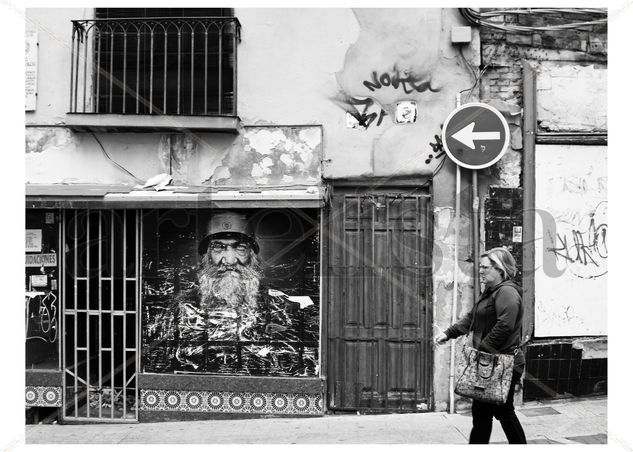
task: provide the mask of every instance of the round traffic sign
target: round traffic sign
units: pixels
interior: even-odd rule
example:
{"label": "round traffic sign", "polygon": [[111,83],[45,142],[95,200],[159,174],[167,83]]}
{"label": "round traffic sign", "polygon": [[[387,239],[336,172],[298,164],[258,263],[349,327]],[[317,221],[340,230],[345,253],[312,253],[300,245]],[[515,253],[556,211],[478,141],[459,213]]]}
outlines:
{"label": "round traffic sign", "polygon": [[471,169],[481,169],[491,166],[501,158],[507,149],[510,136],[507,122],[500,112],[487,104],[479,103],[468,103],[452,111],[445,120],[442,135],[444,149],[449,157],[457,164],[463,167]]}

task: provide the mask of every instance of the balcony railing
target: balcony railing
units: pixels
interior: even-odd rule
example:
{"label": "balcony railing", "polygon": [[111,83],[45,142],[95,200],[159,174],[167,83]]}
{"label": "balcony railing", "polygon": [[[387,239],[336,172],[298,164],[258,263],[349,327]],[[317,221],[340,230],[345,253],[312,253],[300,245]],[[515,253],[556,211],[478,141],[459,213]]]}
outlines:
{"label": "balcony railing", "polygon": [[191,18],[154,18],[73,20],[70,84],[70,113],[109,113],[143,115],[181,115],[236,116],[237,94],[237,44],[240,38],[240,24],[236,18],[218,17],[195,17]]}

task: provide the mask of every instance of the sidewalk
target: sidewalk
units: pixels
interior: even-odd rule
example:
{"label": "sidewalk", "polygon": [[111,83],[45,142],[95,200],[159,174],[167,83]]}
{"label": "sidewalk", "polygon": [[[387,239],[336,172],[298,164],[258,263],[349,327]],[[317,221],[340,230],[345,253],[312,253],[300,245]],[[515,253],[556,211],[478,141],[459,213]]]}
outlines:
{"label": "sidewalk", "polygon": [[[247,444],[259,443],[278,444],[460,444],[467,443],[471,425],[470,412],[450,415],[446,413],[391,414],[383,415],[330,415],[318,418],[275,418],[134,424],[46,425],[26,425],[26,444],[232,444],[236,443]],[[551,444],[562,443],[607,444],[607,396],[594,398],[559,401],[527,403],[517,409],[518,416],[525,430],[529,444]],[[490,443],[506,443],[505,436],[499,424],[495,419]]]}

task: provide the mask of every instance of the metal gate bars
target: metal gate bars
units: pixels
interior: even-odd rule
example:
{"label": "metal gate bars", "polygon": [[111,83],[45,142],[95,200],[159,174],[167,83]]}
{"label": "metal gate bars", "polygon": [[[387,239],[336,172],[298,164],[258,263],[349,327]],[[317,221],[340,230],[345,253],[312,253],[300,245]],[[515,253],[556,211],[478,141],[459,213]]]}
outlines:
{"label": "metal gate bars", "polygon": [[329,218],[327,295],[328,299],[328,339],[327,348],[328,404],[330,409],[384,412],[424,411],[430,409],[431,381],[431,293],[432,221],[430,195],[421,189],[405,190],[368,190],[362,193],[335,187]]}
{"label": "metal gate bars", "polygon": [[137,421],[137,391],[138,310],[140,295],[140,246],[141,216],[137,210],[65,210],[63,223],[62,264],[63,329],[64,335],[63,355],[64,383],[63,416],[64,420],[119,421]]}

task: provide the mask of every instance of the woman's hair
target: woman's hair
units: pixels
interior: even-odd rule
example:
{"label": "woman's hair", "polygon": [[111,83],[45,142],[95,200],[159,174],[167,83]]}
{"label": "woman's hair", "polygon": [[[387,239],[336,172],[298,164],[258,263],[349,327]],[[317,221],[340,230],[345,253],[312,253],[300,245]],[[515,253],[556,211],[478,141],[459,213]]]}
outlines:
{"label": "woman's hair", "polygon": [[492,263],[494,267],[501,271],[503,280],[509,279],[515,276],[517,271],[516,261],[512,255],[507,249],[500,247],[496,247],[484,252],[480,257],[488,257]]}

